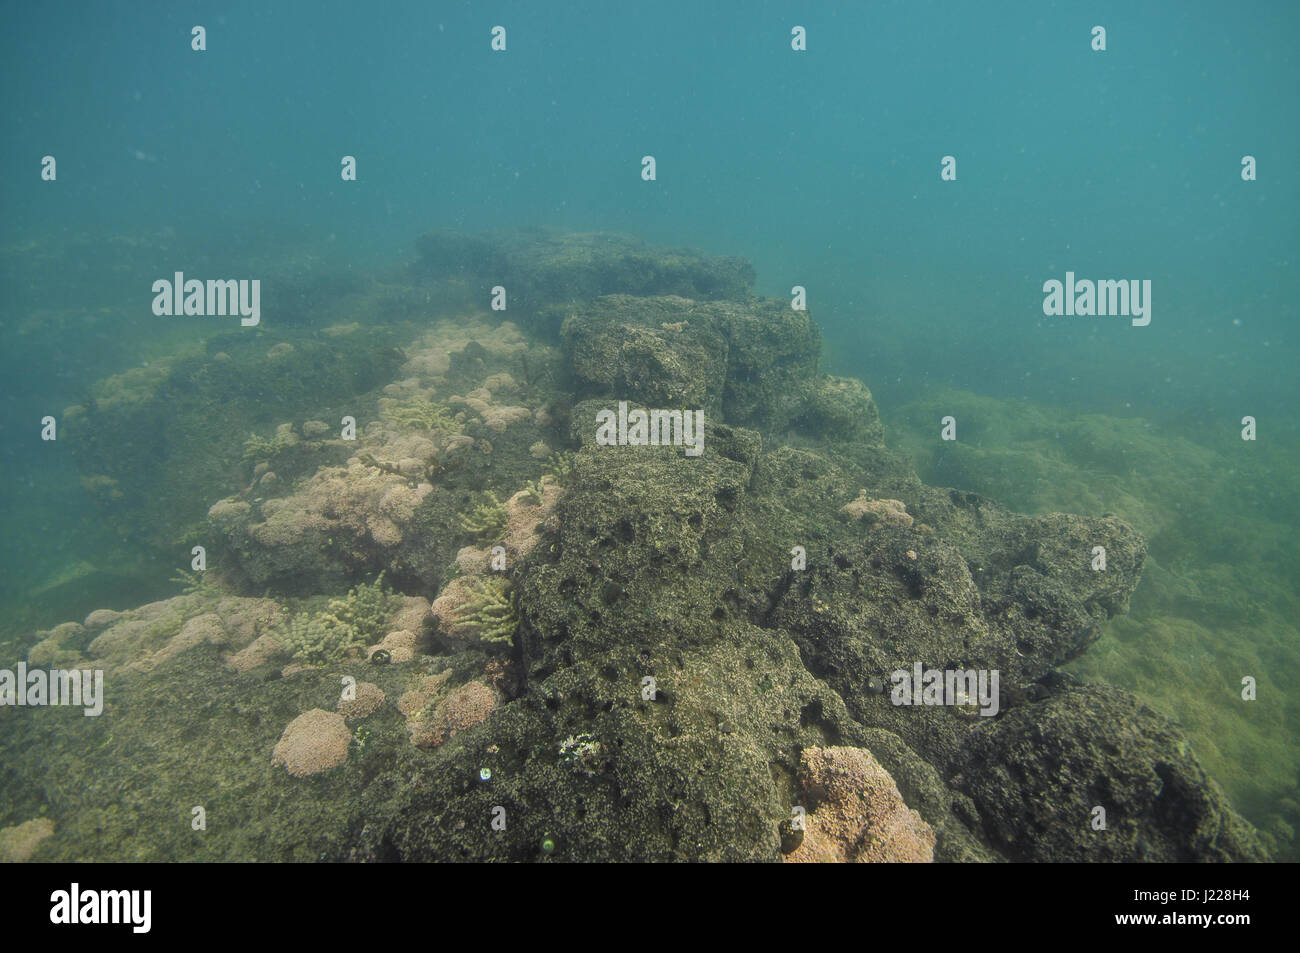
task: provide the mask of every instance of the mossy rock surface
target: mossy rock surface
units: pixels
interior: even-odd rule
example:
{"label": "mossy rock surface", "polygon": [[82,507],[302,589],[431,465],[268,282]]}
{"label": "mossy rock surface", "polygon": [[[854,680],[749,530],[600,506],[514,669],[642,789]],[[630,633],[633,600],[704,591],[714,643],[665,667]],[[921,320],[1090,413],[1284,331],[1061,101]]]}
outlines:
{"label": "mossy rock surface", "polygon": [[[409,275],[387,274],[393,301],[412,301],[429,288],[505,283],[528,346],[493,349],[495,327],[458,343],[412,391],[398,332],[362,347],[349,334],[280,342],[239,339],[100,388],[105,403],[69,429],[95,472],[122,483],[123,515],[145,502],[138,468],[179,447],[178,463],[149,477],[213,510],[211,529],[229,546],[211,586],[243,587],[313,613],[378,572],[419,609],[460,572],[459,549],[488,542],[473,516],[490,491],[502,502],[546,472],[548,452],[565,451],[564,493],[527,554],[503,567],[492,586],[511,598],[511,639],[480,645],[437,644],[414,617],[404,658],[327,657],[304,669],[273,653],[242,669],[208,640],[181,646],[150,669],[116,675],[102,719],[65,710],[14,713],[0,762],[4,826],[47,812],[57,825],[37,860],[781,860],[783,825],[806,798],[797,774],[807,747],[868,747],[936,834],[939,860],[1238,860],[1265,856],[1251,829],[1228,806],[1172,724],[1120,689],[1071,682],[1058,669],[1090,651],[1112,617],[1126,612],[1148,557],[1141,527],[1117,515],[1015,514],[973,486],[932,487],[889,445],[867,386],[819,371],[820,333],[809,313],[751,295],[753,272],[746,263],[650,248],[611,236],[537,234],[425,237]],[[382,504],[342,537],[305,509],[304,536],[274,553],[251,530],[329,465],[286,455],[286,485],[253,490],[236,476],[253,422],[326,420],[351,401],[375,418],[387,385],[403,400],[441,400],[464,414],[458,448],[408,474],[399,461],[353,462],[353,480],[373,480]],[[286,726],[310,709],[334,710],[345,678],[375,682],[390,699],[357,724],[344,762],[311,777],[291,777],[270,755]],[[892,704],[879,682],[917,662],[933,668],[998,669],[1004,694],[998,717]],[[706,410],[704,453],[688,457],[682,447],[596,446],[595,414],[623,400],[645,408]],[[464,687],[486,709],[436,738],[414,730]],[[1089,447],[1116,467],[1128,460],[1125,431],[1085,421]],[[238,382],[245,390],[211,431],[196,417]],[[173,645],[175,618],[138,633],[142,646]],[[1087,819],[1094,804],[1111,804],[1109,836],[1094,838]],[[971,474],[998,451],[972,446],[957,462]],[[212,835],[198,836],[188,825],[194,804],[208,808]],[[1158,574],[1160,600],[1194,597]],[[379,518],[403,504],[399,539]],[[48,651],[79,650],[76,628]],[[190,457],[205,440],[216,455],[198,465]],[[356,644],[394,635],[381,624]],[[149,530],[166,538],[172,513]],[[927,476],[944,466],[932,447]]]}

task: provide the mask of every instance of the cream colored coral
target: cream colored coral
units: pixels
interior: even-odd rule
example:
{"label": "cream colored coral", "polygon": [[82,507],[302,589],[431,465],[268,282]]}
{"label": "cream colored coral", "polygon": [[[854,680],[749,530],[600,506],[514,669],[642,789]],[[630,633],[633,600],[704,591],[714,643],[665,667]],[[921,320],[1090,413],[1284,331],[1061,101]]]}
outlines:
{"label": "cream colored coral", "polygon": [[497,702],[496,693],[483,682],[471,681],[453,690],[438,702],[434,709],[408,721],[412,743],[419,747],[434,747],[461,731],[472,727],[484,721],[495,707]]}
{"label": "cream colored coral", "polygon": [[28,861],[43,840],[53,835],[55,828],[54,823],[47,818],[36,818],[17,825],[0,829],[0,863],[20,863]]}
{"label": "cream colored coral", "polygon": [[293,720],[286,728],[273,752],[272,764],[285,767],[288,773],[296,777],[310,776],[343,764],[347,759],[351,736],[343,715],[319,709],[312,709]]}
{"label": "cream colored coral", "polygon": [[893,779],[867,749],[847,747],[809,748],[801,755],[800,774],[808,810],[802,843],[784,859],[788,862],[899,862],[924,863],[932,861],[936,835],[917,812],[907,807]]}
{"label": "cream colored coral", "polygon": [[373,683],[367,682],[360,682],[355,685],[355,697],[348,699],[339,698],[338,711],[347,719],[358,719],[367,717],[380,707],[386,696],[383,690]]}
{"label": "cream colored coral", "polygon": [[445,671],[432,675],[419,676],[412,682],[411,686],[398,700],[398,709],[408,720],[420,714],[440,691],[450,677],[450,672]]}
{"label": "cream colored coral", "polygon": [[907,527],[913,525],[913,517],[906,512],[905,505],[902,501],[891,499],[868,499],[864,488],[855,499],[840,508],[839,513],[844,517],[851,520],[864,520],[879,525]]}
{"label": "cream colored coral", "polygon": [[379,643],[369,646],[365,656],[370,657],[377,650],[382,649],[389,652],[391,661],[397,663],[412,661],[418,653],[419,639],[430,620],[430,604],[428,600],[417,596],[401,596],[402,605],[387,622],[385,636]]}
{"label": "cream colored coral", "polygon": [[441,631],[446,635],[454,639],[470,639],[474,633],[458,623],[459,610],[474,598],[476,581],[480,576],[457,576],[449,582],[432,604],[431,613],[440,625]]}

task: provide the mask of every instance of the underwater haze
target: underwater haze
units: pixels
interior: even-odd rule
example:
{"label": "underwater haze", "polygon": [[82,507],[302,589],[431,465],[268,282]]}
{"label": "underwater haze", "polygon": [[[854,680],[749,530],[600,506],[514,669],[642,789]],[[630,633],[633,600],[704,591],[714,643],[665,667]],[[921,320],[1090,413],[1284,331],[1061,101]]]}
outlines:
{"label": "underwater haze", "polygon": [[[1300,185],[1284,164],[1300,152],[1300,6],[1287,2],[421,3],[8,4],[0,13],[0,436],[5,498],[0,543],[0,860],[1296,860],[1300,819],[1300,542],[1299,322]],[[896,674],[914,668],[1001,673],[1001,702],[898,702]],[[18,665],[102,673],[96,717],[24,696]],[[188,313],[175,275],[260,288],[257,313]],[[832,812],[893,820],[883,857],[864,858],[826,834]],[[894,800],[855,812],[842,796],[809,800],[835,774],[886,779]],[[677,412],[674,447],[639,446],[627,407]],[[507,839],[438,825],[480,816],[507,791],[517,817]],[[191,803],[238,812],[241,831],[190,838]],[[1096,803],[1111,808],[1112,829],[1088,827]],[[791,807],[807,808],[809,833],[790,828]],[[707,763],[716,781],[672,781]],[[547,799],[583,808],[569,825]],[[339,673],[363,687],[339,699]]]}

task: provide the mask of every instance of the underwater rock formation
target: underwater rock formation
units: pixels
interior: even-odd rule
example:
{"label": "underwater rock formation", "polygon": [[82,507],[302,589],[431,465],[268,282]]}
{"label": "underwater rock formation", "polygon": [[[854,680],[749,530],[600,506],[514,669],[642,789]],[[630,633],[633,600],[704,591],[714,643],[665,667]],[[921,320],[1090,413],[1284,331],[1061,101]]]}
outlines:
{"label": "underwater rock formation", "polygon": [[200,525],[210,504],[248,479],[248,468],[278,453],[273,469],[281,480],[347,458],[339,443],[321,436],[259,437],[249,449],[250,432],[264,436],[271,421],[280,422],[309,408],[314,418],[348,402],[390,380],[402,360],[391,329],[373,329],[364,342],[357,340],[344,349],[333,342],[301,338],[269,346],[264,335],[224,334],[211,337],[204,352],[158,360],[99,382],[63,414],[64,428],[59,437],[66,440],[107,525],[160,553]]}
{"label": "underwater rock formation", "polygon": [[[1015,860],[1184,862],[1193,861],[1258,861],[1267,859],[1252,829],[1231,811],[1215,784],[1204,775],[1178,729],[1126,691],[1099,684],[1082,684],[1060,677],[1047,680],[1039,698],[973,730],[963,751],[954,786],[969,794],[982,816],[991,842]],[[1092,824],[1098,807],[1104,811],[1105,828],[1097,830]]]}
{"label": "underwater rock formation", "polygon": [[[812,827],[799,851],[811,860],[1244,859],[1262,856],[1249,828],[1216,793],[1174,731],[1123,693],[1100,686],[1060,688],[1056,668],[1088,648],[1137,587],[1146,553],[1143,537],[1115,517],[1020,516],[979,495],[923,485],[907,459],[888,447],[867,386],[819,372],[820,333],[808,313],[753,296],[748,264],[658,250],[602,236],[424,237],[413,275],[517,285],[509,323],[474,315],[422,329],[389,380],[375,383],[347,458],[308,471],[209,495],[218,585],[268,598],[216,594],[57,628],[41,643],[42,659],[90,650],[131,673],[115,703],[121,711],[162,690],[184,700],[197,688],[164,679],[207,679],[206,725],[260,760],[238,783],[290,804],[311,815],[263,832],[263,857],[337,860],[782,860],[783,823],[808,794]],[[262,626],[229,634],[239,612],[279,617],[310,611],[380,572],[403,597],[357,652],[316,668],[287,667]],[[637,407],[705,411],[704,453],[692,458],[679,446],[602,446],[595,440],[597,413],[626,402]],[[895,705],[889,681],[914,667],[1000,673],[996,714],[955,699],[944,705]],[[338,698],[340,673],[400,700],[372,708],[353,742]],[[297,777],[264,763],[277,733],[302,710],[276,759]],[[1111,830],[1094,838],[1089,811],[1106,806]],[[497,807],[510,817],[502,831],[488,827]],[[310,405],[292,419],[332,419]]]}
{"label": "underwater rock formation", "polygon": [[651,248],[638,238],[604,233],[570,233],[538,229],[473,236],[450,230],[426,232],[415,241],[419,259],[411,268],[418,277],[454,277],[471,283],[480,302],[493,285],[510,287],[512,307],[529,310],[559,301],[586,300],[605,294],[676,295],[709,300],[745,297],[751,290],[756,274],[751,264],[741,258],[708,256],[692,250]]}
{"label": "underwater rock formation", "polygon": [[820,332],[807,313],[792,310],[787,303],[762,299],[704,302],[678,297],[645,297],[610,295],[582,305],[565,307],[562,334],[579,398],[603,394],[653,407],[705,409],[709,417],[780,434],[801,415],[815,416],[819,407],[806,399],[809,393],[822,390],[816,372],[820,349]]}

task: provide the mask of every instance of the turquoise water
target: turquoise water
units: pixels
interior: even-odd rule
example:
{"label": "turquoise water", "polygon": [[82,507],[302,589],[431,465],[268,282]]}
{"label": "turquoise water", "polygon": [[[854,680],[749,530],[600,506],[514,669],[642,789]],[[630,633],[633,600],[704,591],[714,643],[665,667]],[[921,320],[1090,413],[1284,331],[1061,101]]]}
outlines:
{"label": "turquoise water", "polygon": [[[311,277],[365,273],[411,257],[414,236],[429,227],[611,230],[752,260],[761,293],[782,298],[800,284],[824,333],[826,367],[867,381],[881,407],[890,441],[912,452],[927,482],[970,487],[1026,511],[1118,512],[1149,536],[1154,564],[1129,616],[1080,665],[1149,699],[1187,726],[1207,768],[1248,816],[1286,847],[1297,813],[1296,707],[1285,695],[1300,673],[1297,601],[1297,323],[1300,187],[1289,163],[1299,152],[1300,8],[1291,3],[1055,3],[454,4],[307,3],[7,6],[0,16],[0,314],[5,506],[0,541],[6,641],[102,607],[125,608],[172,592],[146,540],[104,520],[75,464],[39,439],[40,419],[79,401],[95,381],[201,346],[214,326],[153,317],[149,285],[176,269],[209,276],[294,268]],[[1044,281],[1076,277],[1152,281],[1151,321],[1043,315]],[[956,414],[970,445],[954,460],[937,441],[940,416]],[[1266,685],[1256,709],[1243,709],[1231,689],[1245,670]],[[1237,599],[1256,610],[1207,621],[1203,606]],[[341,157],[356,156],[357,181],[340,180]],[[507,51],[489,49],[495,24],[507,27]],[[807,27],[807,51],[791,50],[792,26]],[[206,26],[207,50],[189,48],[193,25]],[[1238,437],[1246,415],[1259,421],[1257,441]],[[656,157],[657,181],[641,180],[642,156]],[[1242,156],[1256,157],[1258,179],[1242,181]],[[1089,48],[1096,24],[1106,27],[1106,51]],[[942,157],[956,158],[956,180],[941,180]],[[57,180],[41,181],[45,155],[57,160]]]}

